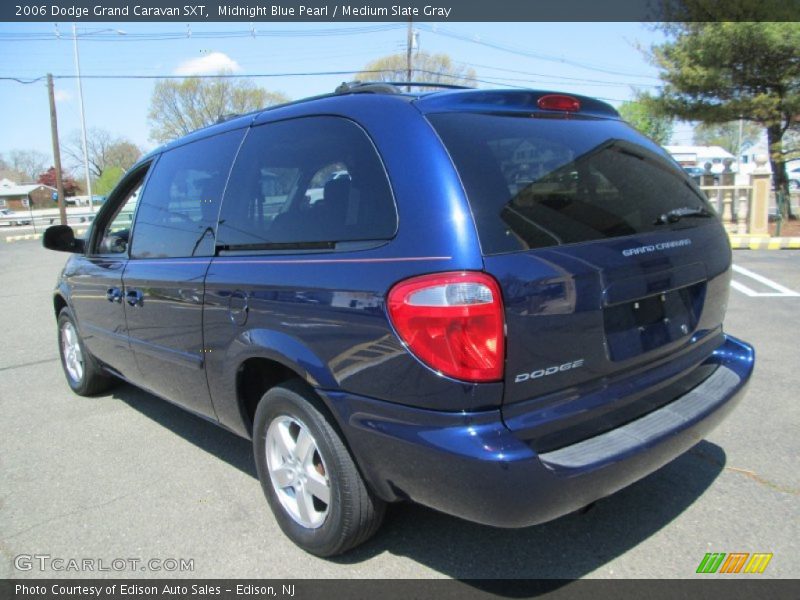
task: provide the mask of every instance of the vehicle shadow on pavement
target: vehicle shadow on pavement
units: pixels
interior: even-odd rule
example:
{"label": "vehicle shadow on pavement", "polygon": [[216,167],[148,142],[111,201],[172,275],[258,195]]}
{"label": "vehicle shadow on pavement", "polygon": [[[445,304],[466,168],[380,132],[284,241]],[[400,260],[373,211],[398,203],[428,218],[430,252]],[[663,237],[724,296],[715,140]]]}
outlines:
{"label": "vehicle shadow on pavement", "polygon": [[257,479],[257,473],[252,454],[252,447],[250,442],[210,422],[179,407],[131,385],[124,383],[112,391],[112,397],[123,402],[135,410],[201,449]]}
{"label": "vehicle shadow on pavement", "polygon": [[344,563],[357,562],[384,551],[410,558],[439,572],[499,595],[531,595],[532,590],[524,586],[505,586],[502,582],[468,581],[472,579],[573,579],[585,576],[633,548],[666,526],[699,498],[723,470],[727,458],[722,447],[703,440],[694,448],[649,476],[585,509],[547,523],[523,529],[500,529],[471,523],[413,504],[391,506],[384,527],[374,539],[337,560]]}
{"label": "vehicle shadow on pavement", "polygon": [[[576,579],[594,571],[633,548],[666,526],[699,498],[725,468],[726,456],[722,448],[707,441],[702,441],[691,450],[644,479],[598,502],[589,509],[571,514],[551,522],[523,529],[499,529],[472,523],[411,503],[390,505],[383,527],[372,540],[342,556],[331,559],[340,564],[359,563],[386,552],[411,559],[448,577],[464,580],[465,584],[510,597],[531,594],[531,589],[475,579]],[[250,442],[127,384],[114,390],[113,396],[203,450],[256,478]],[[539,590],[545,592],[567,582],[553,582],[554,586]]]}

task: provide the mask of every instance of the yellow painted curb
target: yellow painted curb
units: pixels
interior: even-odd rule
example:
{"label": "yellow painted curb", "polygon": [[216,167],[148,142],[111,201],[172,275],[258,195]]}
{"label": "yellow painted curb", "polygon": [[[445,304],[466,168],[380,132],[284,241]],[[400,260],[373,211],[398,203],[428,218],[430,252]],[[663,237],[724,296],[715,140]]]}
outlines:
{"label": "yellow painted curb", "polygon": [[14,242],[26,240],[33,240],[41,238],[41,234],[27,234],[25,235],[9,236],[5,238],[5,242]]}
{"label": "yellow painted curb", "polygon": [[774,237],[752,236],[729,236],[732,249],[770,250],[789,249],[800,249],[800,238],[796,237]]}
{"label": "yellow painted curb", "polygon": [[[11,243],[21,241],[33,240],[37,240],[42,237],[42,233],[37,233],[33,234],[28,234],[12,236],[8,236],[4,238],[6,242]],[[75,235],[79,237],[85,235],[87,230],[86,229],[82,230],[76,230]]]}

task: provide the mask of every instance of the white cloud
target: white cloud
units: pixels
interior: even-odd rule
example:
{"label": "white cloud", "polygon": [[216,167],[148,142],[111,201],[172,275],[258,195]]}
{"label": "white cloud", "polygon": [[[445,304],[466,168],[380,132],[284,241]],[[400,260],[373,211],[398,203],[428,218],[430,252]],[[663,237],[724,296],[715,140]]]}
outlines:
{"label": "white cloud", "polygon": [[182,62],[173,72],[177,75],[193,75],[216,74],[222,72],[241,72],[241,67],[237,62],[224,53],[220,52],[211,52],[200,57]]}
{"label": "white cloud", "polygon": [[57,89],[54,93],[54,97],[56,102],[66,102],[72,100],[72,95],[68,91],[61,89]]}

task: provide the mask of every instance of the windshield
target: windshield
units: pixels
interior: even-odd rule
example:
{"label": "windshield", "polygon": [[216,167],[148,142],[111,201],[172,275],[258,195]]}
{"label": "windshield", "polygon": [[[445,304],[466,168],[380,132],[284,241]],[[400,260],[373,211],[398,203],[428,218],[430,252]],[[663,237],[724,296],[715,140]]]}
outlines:
{"label": "windshield", "polygon": [[[575,118],[569,119],[538,118],[470,113],[429,114],[429,119],[445,144],[462,179],[475,220],[484,254],[493,254],[700,225],[711,209],[705,198],[677,164],[670,160],[659,147],[622,122],[614,120]],[[664,219],[672,210],[681,213],[681,219]]]}

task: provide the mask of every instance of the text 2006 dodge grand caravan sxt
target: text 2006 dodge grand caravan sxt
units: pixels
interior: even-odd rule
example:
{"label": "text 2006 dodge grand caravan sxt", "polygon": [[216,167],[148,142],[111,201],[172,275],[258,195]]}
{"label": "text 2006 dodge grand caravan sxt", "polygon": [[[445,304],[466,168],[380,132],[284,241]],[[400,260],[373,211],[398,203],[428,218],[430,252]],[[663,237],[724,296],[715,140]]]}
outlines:
{"label": "text 2006 dodge grand caravan sxt", "polygon": [[565,515],[642,478],[694,445],[725,417],[741,397],[755,364],[752,347],[723,333],[731,264],[730,243],[702,193],[662,149],[626,125],[610,106],[589,98],[531,91],[453,90],[411,95],[385,84],[343,86],[336,93],[242,116],[188,135],[144,157],[112,192],[84,242],[62,225],[46,231],[45,247],[72,252],[54,295],[62,360],[68,383],[78,395],[96,393],[120,377],[252,440],[258,475],[279,525],[296,544],[319,556],[337,555],[366,540],[379,527],[386,503],[407,499],[477,522],[501,527],[523,527]]}

